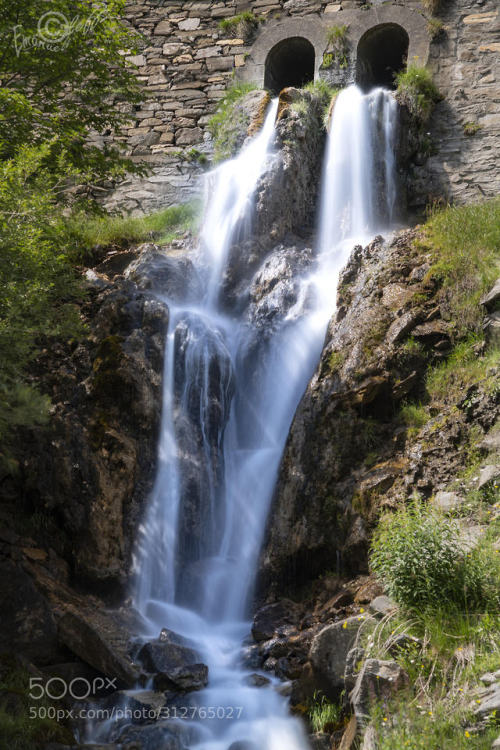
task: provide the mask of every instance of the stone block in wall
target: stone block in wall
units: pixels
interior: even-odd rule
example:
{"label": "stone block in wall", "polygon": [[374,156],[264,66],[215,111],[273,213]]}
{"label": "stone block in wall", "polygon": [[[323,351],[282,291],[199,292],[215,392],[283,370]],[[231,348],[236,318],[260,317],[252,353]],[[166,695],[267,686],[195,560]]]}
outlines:
{"label": "stone block in wall", "polygon": [[191,145],[199,142],[203,140],[203,131],[198,127],[196,128],[182,128],[176,132],[175,139],[176,145]]}
{"label": "stone block in wall", "polygon": [[168,20],[163,20],[156,26],[153,32],[154,35],[162,35],[166,36],[170,34],[172,30],[172,26]]}
{"label": "stone block in wall", "polygon": [[197,59],[204,59],[214,57],[219,55],[222,51],[220,46],[213,46],[211,47],[206,47],[201,49],[196,52],[195,57]]}
{"label": "stone block in wall", "polygon": [[134,55],[128,56],[126,57],[126,61],[138,67],[142,67],[146,65],[146,57],[142,54],[138,55]]}
{"label": "stone block in wall", "polygon": [[178,43],[165,43],[162,48],[162,54],[165,56],[175,56],[187,50],[184,44]]}
{"label": "stone block in wall", "polygon": [[173,132],[169,131],[162,133],[160,137],[159,143],[165,143],[170,144],[174,142],[174,136]]}
{"label": "stone block in wall", "polygon": [[206,60],[207,66],[209,72],[218,71],[227,71],[232,70],[234,64],[234,60],[233,56],[227,56],[229,57],[209,58]]}
{"label": "stone block in wall", "polygon": [[191,17],[181,21],[180,21],[178,25],[180,30],[185,31],[191,31],[195,30],[200,26],[201,20],[199,17]]}

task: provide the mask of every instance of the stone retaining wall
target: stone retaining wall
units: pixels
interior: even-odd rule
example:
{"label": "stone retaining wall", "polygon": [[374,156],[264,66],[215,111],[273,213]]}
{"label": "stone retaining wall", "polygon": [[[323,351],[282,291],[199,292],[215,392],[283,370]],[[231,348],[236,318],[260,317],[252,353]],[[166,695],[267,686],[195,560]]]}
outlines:
{"label": "stone retaining wall", "polygon": [[[444,32],[431,43],[421,0],[364,3],[360,0],[340,0],[331,3],[318,0],[262,0],[218,2],[214,0],[140,0],[127,6],[127,20],[145,38],[140,54],[131,58],[146,92],[142,106],[131,112],[130,127],[121,138],[133,158],[150,166],[148,178],[124,180],[104,201],[108,209],[118,208],[135,213],[154,210],[183,201],[199,191],[205,156],[211,157],[211,141],[206,125],[233,76],[262,85],[266,56],[275,43],[290,36],[304,36],[312,42],[316,55],[316,74],[345,84],[354,78],[357,42],[367,30],[379,24],[396,23],[404,27],[410,38],[409,60],[417,58],[420,64],[428,61],[445,99],[437,108],[429,128],[435,154],[415,170],[410,205],[417,207],[437,196],[463,201],[500,192],[500,173],[496,168],[500,151],[500,15],[496,0],[442,0]],[[349,66],[320,71],[329,25],[348,25]],[[262,19],[252,40],[222,31],[219,22],[249,9]],[[473,136],[463,132],[466,122],[481,126]],[[98,137],[101,144],[114,139],[112,135]],[[469,125],[465,131],[477,130]]]}

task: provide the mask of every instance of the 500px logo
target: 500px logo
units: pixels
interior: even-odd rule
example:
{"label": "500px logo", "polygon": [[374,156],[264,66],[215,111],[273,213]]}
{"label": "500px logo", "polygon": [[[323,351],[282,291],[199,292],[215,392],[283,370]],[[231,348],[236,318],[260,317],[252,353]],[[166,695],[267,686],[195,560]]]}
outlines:
{"label": "500px logo", "polygon": [[75,700],[83,700],[94,695],[102,690],[116,690],[116,678],[111,679],[104,677],[98,677],[91,681],[81,677],[76,677],[69,682],[59,677],[52,677],[44,683],[42,677],[31,677],[29,686],[30,690],[29,697],[33,700],[40,700],[45,697],[55,700],[60,700],[68,695]]}
{"label": "500px logo", "polygon": [[17,57],[25,50],[34,49],[65,49],[68,45],[72,35],[77,34],[89,35],[99,24],[107,14],[107,9],[101,9],[85,19],[76,15],[73,19],[68,19],[63,13],[55,11],[49,11],[41,16],[38,22],[36,32],[26,33],[22,25],[13,26],[13,36]]}

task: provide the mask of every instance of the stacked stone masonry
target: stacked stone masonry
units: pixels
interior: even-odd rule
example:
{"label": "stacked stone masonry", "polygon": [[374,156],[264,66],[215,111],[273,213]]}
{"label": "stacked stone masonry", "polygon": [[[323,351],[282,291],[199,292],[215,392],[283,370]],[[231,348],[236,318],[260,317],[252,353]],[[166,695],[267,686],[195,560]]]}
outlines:
{"label": "stacked stone masonry", "polygon": [[[315,76],[327,77],[334,83],[347,84],[355,79],[357,44],[369,29],[385,24],[399,24],[410,36],[408,58],[429,66],[444,99],[439,103],[429,124],[430,156],[413,174],[414,195],[409,196],[409,205],[417,207],[438,198],[464,202],[500,193],[500,10],[497,0],[442,0],[438,16],[445,28],[433,41],[427,29],[428,16],[419,0],[392,2],[349,0],[326,2],[319,0],[264,0],[219,2],[208,0],[142,0],[127,5],[126,18],[142,37],[140,53],[128,59],[137,66],[138,77],[144,88],[143,104],[130,113],[130,127],[120,136],[99,136],[100,143],[120,139],[134,159],[147,164],[150,173],[144,178],[127,179],[108,195],[105,206],[135,213],[147,212],[187,200],[199,191],[203,169],[199,158],[200,152],[211,158],[211,140],[206,126],[233,77],[263,86],[266,57],[275,44],[294,35],[306,38],[315,49]],[[332,25],[348,25],[348,65],[325,71],[321,66],[328,47],[327,32]],[[221,29],[219,21],[249,10],[261,19],[251,42]]]}

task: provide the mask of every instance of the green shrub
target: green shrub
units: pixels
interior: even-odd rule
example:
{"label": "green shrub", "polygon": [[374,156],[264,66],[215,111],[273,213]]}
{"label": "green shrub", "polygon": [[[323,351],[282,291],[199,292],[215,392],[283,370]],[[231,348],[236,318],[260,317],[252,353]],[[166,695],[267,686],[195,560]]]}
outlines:
{"label": "green shrub", "polygon": [[469,122],[465,122],[463,126],[463,130],[465,135],[470,136],[474,135],[480,130],[482,126],[478,123],[473,121],[467,121]]}
{"label": "green shrub", "polygon": [[329,50],[331,50],[332,60],[330,66],[335,60],[340,68],[346,68],[348,64],[348,55],[349,45],[347,36],[348,30],[348,25],[334,25],[327,28],[327,42]]}
{"label": "green shrub", "polygon": [[410,64],[407,69],[396,74],[397,91],[396,95],[400,103],[407,106],[410,112],[415,118],[421,122],[425,122],[429,118],[435,103],[441,99],[441,95],[433,82],[431,72],[425,68],[421,67],[414,64]]}
{"label": "green shrub", "polygon": [[412,430],[417,430],[425,425],[429,421],[430,417],[425,408],[422,404],[413,404],[410,403],[402,405],[400,413],[403,422]]}
{"label": "green shrub", "polygon": [[226,34],[236,34],[241,37],[247,42],[251,39],[259,25],[264,19],[258,17],[253,13],[249,11],[245,11],[232,17],[223,19],[219,23],[219,28]]}
{"label": "green shrub", "polygon": [[220,101],[216,112],[210,119],[208,123],[208,129],[214,140],[214,160],[216,163],[228,158],[233,154],[244,119],[244,113],[237,111],[236,106],[241,98],[242,98],[251,91],[257,88],[254,84],[238,82],[234,82],[232,86],[228,88],[224,96]]}
{"label": "green shrub", "polygon": [[438,39],[436,38],[440,37],[444,30],[444,26],[443,22],[439,19],[431,17],[427,21],[427,30],[431,40]]}
{"label": "green shrub", "polygon": [[498,382],[494,373],[489,374],[490,369],[500,365],[500,349],[496,347],[492,348],[485,356],[479,357],[475,351],[475,345],[479,343],[480,339],[478,335],[472,335],[456,345],[446,361],[429,370],[426,377],[426,390],[433,401],[456,401],[466,390],[469,385],[484,380],[490,380],[485,383],[487,389],[495,388]]}
{"label": "green shrub", "polygon": [[500,602],[500,557],[490,545],[484,544],[468,552],[462,543],[458,524],[417,500],[413,500],[411,504],[390,515],[383,516],[373,536],[370,561],[374,571],[384,584],[390,596],[401,605],[418,608],[443,606],[446,602],[453,607],[469,609],[484,609],[497,608]]}
{"label": "green shrub", "polygon": [[313,702],[309,709],[308,714],[312,730],[315,733],[327,732],[330,733],[341,725],[342,709],[340,705],[331,703],[323,694],[320,698],[317,693],[314,693]]}

